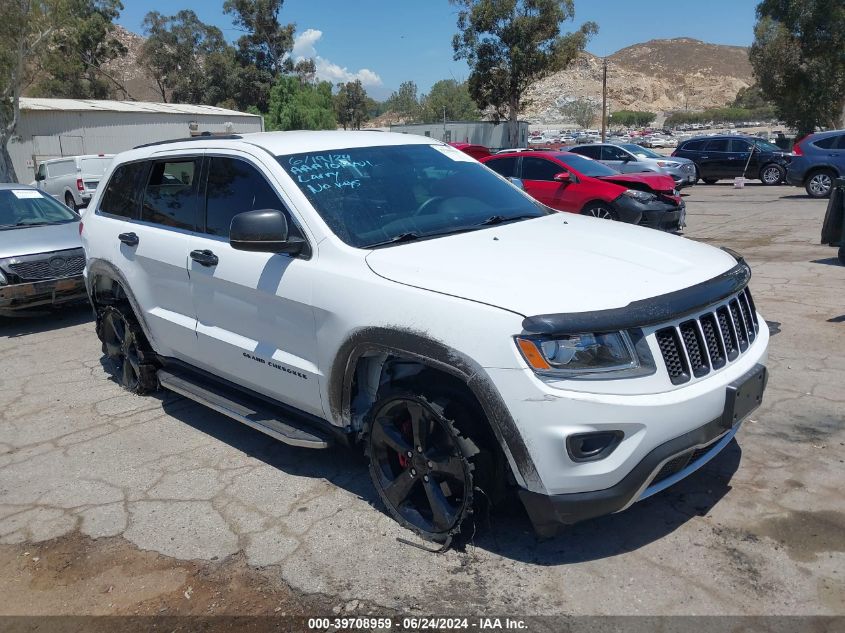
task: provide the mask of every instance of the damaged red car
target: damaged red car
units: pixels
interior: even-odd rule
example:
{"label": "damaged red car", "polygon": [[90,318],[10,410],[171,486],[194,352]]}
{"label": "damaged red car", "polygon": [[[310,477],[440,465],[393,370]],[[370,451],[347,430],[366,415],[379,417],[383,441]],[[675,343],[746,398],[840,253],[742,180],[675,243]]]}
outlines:
{"label": "damaged red car", "polygon": [[506,178],[519,180],[527,193],[551,209],[630,223],[668,231],[681,230],[685,225],[685,205],[670,176],[651,173],[622,174],[598,161],[572,153],[550,151],[546,152],[530,151],[482,158],[481,162]]}

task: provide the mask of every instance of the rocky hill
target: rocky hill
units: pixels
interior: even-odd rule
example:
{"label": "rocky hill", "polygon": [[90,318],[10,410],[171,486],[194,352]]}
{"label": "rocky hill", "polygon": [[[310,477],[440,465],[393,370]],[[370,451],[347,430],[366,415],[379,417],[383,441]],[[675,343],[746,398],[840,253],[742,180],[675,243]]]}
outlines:
{"label": "rocky hill", "polygon": [[[668,40],[654,40],[622,49],[608,57],[608,98],[611,112],[620,109],[646,110],[658,113],[682,109],[696,110],[723,106],[732,101],[740,89],[753,83],[752,69],[748,57],[748,48],[710,44],[685,37]],[[572,99],[585,98],[601,103],[602,75],[602,59],[585,52],[567,69],[551,75],[531,88],[527,96],[532,102],[522,116],[532,122],[559,122],[562,118],[558,111],[560,106]]]}

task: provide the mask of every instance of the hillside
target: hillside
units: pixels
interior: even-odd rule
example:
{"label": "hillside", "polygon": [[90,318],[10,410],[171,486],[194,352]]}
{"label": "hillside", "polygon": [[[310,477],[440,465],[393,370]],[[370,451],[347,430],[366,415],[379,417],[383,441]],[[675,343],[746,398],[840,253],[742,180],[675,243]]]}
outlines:
{"label": "hillside", "polygon": [[[720,106],[732,101],[739,89],[752,84],[753,78],[746,48],[711,44],[692,39],[679,38],[668,40],[654,40],[622,49],[608,57],[608,90],[611,111],[621,109],[650,110],[658,113],[685,108],[694,110]],[[602,59],[584,52],[569,69],[555,74],[536,84],[529,92],[528,98],[532,101],[521,117],[534,122],[560,122],[558,108],[562,103],[575,98],[587,98],[601,102]],[[160,97],[152,80],[144,75],[137,62],[144,38],[119,26],[116,33],[128,50],[127,56],[107,64],[108,71],[125,85],[132,99],[158,101]],[[377,122],[382,125],[398,122],[397,116],[387,113]]]}
{"label": "hillside", "polygon": [[[654,40],[622,49],[608,57],[608,96],[611,111],[622,109],[647,110],[659,113],[679,109],[700,109],[723,106],[733,100],[739,90],[754,83],[747,48],[710,44],[687,38],[678,38],[669,40]],[[559,121],[558,107],[568,100],[579,98],[588,98],[601,103],[602,59],[584,52],[567,70],[554,74],[539,82],[529,90],[528,97],[533,103],[524,111],[523,118],[536,122]]]}

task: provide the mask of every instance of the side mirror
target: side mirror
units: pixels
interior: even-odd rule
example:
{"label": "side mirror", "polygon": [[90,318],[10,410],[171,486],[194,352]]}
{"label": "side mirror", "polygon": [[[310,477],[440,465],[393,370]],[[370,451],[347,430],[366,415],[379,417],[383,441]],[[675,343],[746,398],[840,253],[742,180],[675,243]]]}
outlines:
{"label": "side mirror", "polygon": [[572,179],[569,172],[564,171],[564,172],[557,173],[554,177],[554,180],[563,183],[570,183]]}
{"label": "side mirror", "polygon": [[631,156],[626,154],[621,158],[622,162],[626,162],[624,163],[635,161],[637,160],[635,158]]}
{"label": "side mirror", "polygon": [[43,172],[37,171],[35,174],[35,180],[37,181],[41,181],[45,180],[45,176]]}
{"label": "side mirror", "polygon": [[522,179],[514,177],[508,177],[509,182],[524,191],[525,189],[524,184]]}
{"label": "side mirror", "polygon": [[302,238],[290,237],[286,217],[280,210],[264,209],[240,213],[234,216],[231,223],[229,242],[234,250],[257,252],[282,253],[297,255],[304,250],[306,243]]}

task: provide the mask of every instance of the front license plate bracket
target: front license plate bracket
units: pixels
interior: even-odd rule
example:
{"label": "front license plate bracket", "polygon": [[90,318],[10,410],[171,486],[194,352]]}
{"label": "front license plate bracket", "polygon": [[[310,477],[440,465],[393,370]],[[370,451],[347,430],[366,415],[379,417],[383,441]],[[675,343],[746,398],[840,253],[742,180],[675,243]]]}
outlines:
{"label": "front license plate bracket", "polygon": [[761,404],[768,378],[767,369],[762,365],[758,365],[750,371],[732,383],[727,388],[725,406],[722,419],[723,428],[729,429],[746,417]]}

